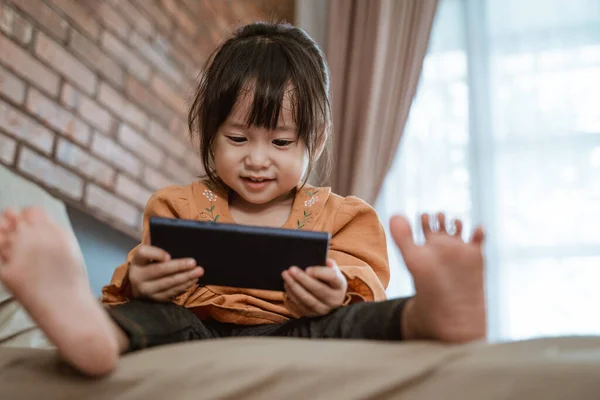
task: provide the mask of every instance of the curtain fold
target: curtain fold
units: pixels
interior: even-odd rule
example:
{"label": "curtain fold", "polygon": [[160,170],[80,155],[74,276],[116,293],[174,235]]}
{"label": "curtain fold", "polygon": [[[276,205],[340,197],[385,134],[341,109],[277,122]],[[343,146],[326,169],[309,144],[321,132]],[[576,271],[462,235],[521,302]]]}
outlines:
{"label": "curtain fold", "polygon": [[423,60],[428,46],[431,28],[437,6],[438,0],[330,0],[328,41],[326,52],[331,72],[331,87],[333,122],[332,174],[328,183],[340,195],[356,195],[373,205],[396,153],[418,83]]}

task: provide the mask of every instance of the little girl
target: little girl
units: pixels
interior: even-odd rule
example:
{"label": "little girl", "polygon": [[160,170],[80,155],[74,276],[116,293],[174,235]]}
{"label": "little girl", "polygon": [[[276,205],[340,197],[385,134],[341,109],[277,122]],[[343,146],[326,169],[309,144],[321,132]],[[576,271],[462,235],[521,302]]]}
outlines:
{"label": "little girl", "polygon": [[[384,301],[389,275],[385,233],[374,210],[358,198],[337,196],[327,188],[315,188],[305,183],[314,165],[326,148],[330,136],[329,78],[325,60],[317,45],[301,30],[289,25],[256,23],[244,27],[219,47],[209,60],[189,115],[190,132],[198,138],[207,178],[186,186],[171,186],[154,193],[146,208],[142,244],[131,252],[126,263],[117,268],[109,285],[103,289],[102,308],[95,301],[64,236],[40,211],[5,212],[0,221],[0,278],[39,324],[67,361],[89,375],[101,375],[113,369],[119,354],[158,345],[183,341],[238,336],[277,336],[387,340],[419,338],[458,342],[480,338],[485,335],[485,314],[481,250],[482,232],[478,229],[471,244],[462,242],[459,222],[454,236],[447,233],[443,216],[439,216],[439,232],[430,232],[428,219],[422,220],[428,242],[424,247],[415,246],[405,219],[393,220],[392,231],[415,281],[416,297]],[[282,274],[285,292],[197,285],[204,271],[193,259],[173,259],[164,251],[150,245],[148,218],[155,216],[330,232],[332,237],[327,266],[314,266],[305,271],[292,267]]]}

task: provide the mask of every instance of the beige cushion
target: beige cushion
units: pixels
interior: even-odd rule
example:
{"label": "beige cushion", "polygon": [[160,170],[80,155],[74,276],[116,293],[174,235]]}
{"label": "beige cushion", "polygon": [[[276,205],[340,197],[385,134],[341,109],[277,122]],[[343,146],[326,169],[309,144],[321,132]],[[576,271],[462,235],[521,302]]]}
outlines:
{"label": "beige cushion", "polygon": [[[10,207],[17,209],[29,206],[38,206],[44,208],[56,222],[70,231],[76,241],[64,203],[49,194],[36,184],[14,173],[0,165],[0,211]],[[0,345],[18,347],[48,347],[48,342],[20,305],[16,303],[4,286],[0,282]]]}
{"label": "beige cushion", "polygon": [[76,399],[97,400],[230,399],[257,399],[364,400],[368,399],[427,400],[597,400],[600,396],[600,338],[573,338],[547,339],[490,345],[443,346],[439,344],[419,342],[395,343],[356,341],[259,338],[235,338],[184,343],[141,351],[124,356],[115,372],[104,380],[83,379],[71,370],[58,365],[54,352],[35,349],[0,349],[0,399]]}

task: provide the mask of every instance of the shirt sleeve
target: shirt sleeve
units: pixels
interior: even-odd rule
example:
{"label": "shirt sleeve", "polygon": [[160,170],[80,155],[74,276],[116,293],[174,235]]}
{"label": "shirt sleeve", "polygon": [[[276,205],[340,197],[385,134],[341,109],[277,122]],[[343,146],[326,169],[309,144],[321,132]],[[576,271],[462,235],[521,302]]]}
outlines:
{"label": "shirt sleeve", "polygon": [[348,287],[346,304],[364,301],[378,301],[387,299],[385,291],[389,282],[390,276],[385,232],[375,210],[362,200],[352,196],[345,198],[335,217],[329,256],[337,263],[348,282]]}
{"label": "shirt sleeve", "polygon": [[131,289],[128,278],[128,269],[134,254],[141,244],[147,244],[150,244],[149,225],[149,219],[152,217],[181,218],[185,219],[189,217],[189,201],[183,188],[176,186],[170,186],[154,193],[149,200],[144,211],[142,237],[141,243],[129,252],[125,263],[117,267],[114,272],[110,283],[102,289],[102,303],[109,305],[121,304],[129,301],[132,297]]}

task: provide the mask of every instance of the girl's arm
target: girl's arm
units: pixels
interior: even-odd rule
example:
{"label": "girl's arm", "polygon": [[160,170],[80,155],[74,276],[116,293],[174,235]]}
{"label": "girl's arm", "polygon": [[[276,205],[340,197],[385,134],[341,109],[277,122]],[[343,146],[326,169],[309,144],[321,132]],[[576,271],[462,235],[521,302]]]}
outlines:
{"label": "girl's arm", "polygon": [[390,277],[385,232],[374,209],[363,201],[355,197],[347,197],[343,202],[335,216],[329,258],[334,259],[347,279],[348,285],[346,304],[356,302],[385,300],[386,296],[385,291],[389,282]]}

